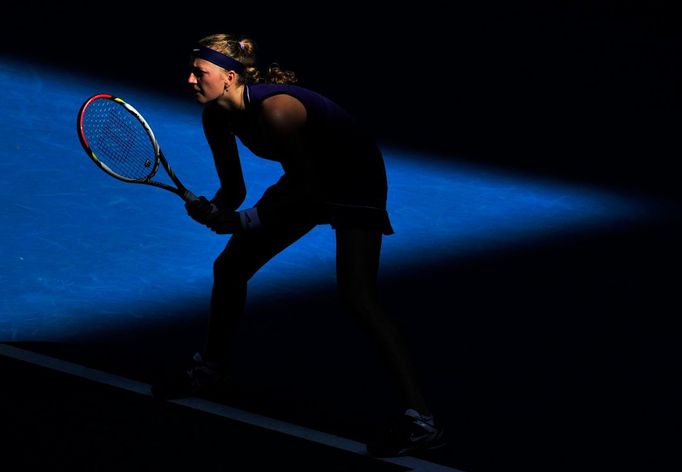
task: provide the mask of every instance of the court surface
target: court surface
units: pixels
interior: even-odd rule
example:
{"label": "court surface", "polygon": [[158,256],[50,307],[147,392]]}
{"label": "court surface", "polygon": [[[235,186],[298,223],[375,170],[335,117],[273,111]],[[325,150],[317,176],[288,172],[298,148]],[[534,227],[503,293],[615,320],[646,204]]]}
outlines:
{"label": "court surface", "polygon": [[[157,405],[142,391],[159,369],[189,357],[202,343],[211,281],[211,264],[227,241],[189,220],[178,197],[161,189],[118,182],[97,169],[80,148],[75,131],[76,114],[85,97],[105,91],[127,99],[147,118],[176,173],[195,194],[213,195],[217,184],[197,105],[99,78],[0,58],[0,83],[5,93],[0,119],[1,237],[0,366],[11,387],[2,392],[2,416],[17,434],[4,446],[27,463],[100,464],[170,464],[193,457],[185,451],[205,448],[207,461],[229,456],[231,463],[261,471],[280,461],[295,470],[585,470],[614,464],[651,465],[668,445],[670,366],[675,353],[671,315],[679,306],[670,274],[679,265],[679,209],[675,203],[639,193],[482,166],[458,156],[434,156],[387,146],[385,152],[389,181],[389,211],[397,234],[384,239],[380,283],[386,306],[405,332],[435,410],[448,424],[448,446],[406,462],[376,461],[357,450],[370,428],[396,406],[387,378],[366,339],[335,305],[333,231],[320,226],[271,262],[251,281],[248,310],[234,354],[238,395],[223,402]],[[279,167],[241,150],[250,206],[279,174]],[[42,451],[44,462],[29,451]]]}

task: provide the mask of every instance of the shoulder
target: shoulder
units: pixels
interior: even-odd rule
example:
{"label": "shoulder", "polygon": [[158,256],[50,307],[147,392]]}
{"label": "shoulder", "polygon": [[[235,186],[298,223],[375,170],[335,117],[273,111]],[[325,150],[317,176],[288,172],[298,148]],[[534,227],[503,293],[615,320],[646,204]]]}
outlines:
{"label": "shoulder", "polygon": [[223,114],[220,109],[212,104],[208,104],[203,107],[202,113],[202,121],[206,124],[207,122],[210,123],[224,118]]}
{"label": "shoulder", "polygon": [[307,115],[307,111],[304,105],[300,100],[293,96],[285,93],[281,93],[265,98],[262,102],[261,108],[263,121],[266,125],[274,130],[283,132],[295,130],[302,126],[306,121]]}
{"label": "shoulder", "polygon": [[204,135],[208,142],[215,152],[217,146],[221,148],[234,142],[235,138],[235,132],[228,115],[220,108],[216,106],[206,105],[202,111],[202,126]]}
{"label": "shoulder", "polygon": [[210,104],[205,106],[202,112],[202,123],[205,129],[222,129],[229,128],[229,116],[220,107]]}

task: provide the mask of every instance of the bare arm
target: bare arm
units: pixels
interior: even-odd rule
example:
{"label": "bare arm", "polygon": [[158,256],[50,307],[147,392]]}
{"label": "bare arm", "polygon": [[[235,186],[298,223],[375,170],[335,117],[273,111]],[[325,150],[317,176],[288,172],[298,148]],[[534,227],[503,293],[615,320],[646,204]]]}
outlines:
{"label": "bare arm", "polygon": [[246,196],[246,187],[244,181],[242,169],[235,137],[229,130],[228,124],[217,109],[206,108],[202,116],[202,120],[205,136],[212,152],[220,183],[220,187],[211,201],[222,210],[236,210],[243,202]]}

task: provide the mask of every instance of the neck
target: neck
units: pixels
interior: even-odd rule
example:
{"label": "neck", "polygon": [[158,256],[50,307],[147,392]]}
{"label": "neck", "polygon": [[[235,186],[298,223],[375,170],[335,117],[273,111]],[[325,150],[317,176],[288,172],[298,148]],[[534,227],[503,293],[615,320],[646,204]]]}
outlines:
{"label": "neck", "polygon": [[240,84],[241,85],[234,84],[225,91],[221,96],[216,99],[218,106],[231,112],[240,112],[245,110],[244,93],[244,85]]}

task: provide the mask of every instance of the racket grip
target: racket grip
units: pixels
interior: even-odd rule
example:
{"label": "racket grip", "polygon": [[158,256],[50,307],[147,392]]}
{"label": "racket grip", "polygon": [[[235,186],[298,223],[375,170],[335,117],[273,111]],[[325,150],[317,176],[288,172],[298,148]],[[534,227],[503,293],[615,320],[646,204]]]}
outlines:
{"label": "racket grip", "polygon": [[[186,202],[196,201],[200,199],[194,194],[190,191],[185,189],[184,193],[181,196],[185,202]],[[211,214],[215,214],[219,211],[217,207],[213,204],[211,204]]]}

